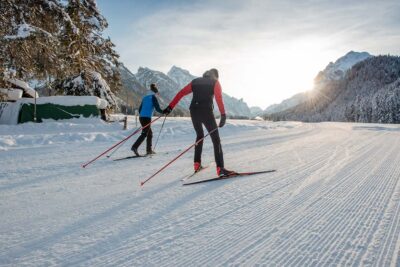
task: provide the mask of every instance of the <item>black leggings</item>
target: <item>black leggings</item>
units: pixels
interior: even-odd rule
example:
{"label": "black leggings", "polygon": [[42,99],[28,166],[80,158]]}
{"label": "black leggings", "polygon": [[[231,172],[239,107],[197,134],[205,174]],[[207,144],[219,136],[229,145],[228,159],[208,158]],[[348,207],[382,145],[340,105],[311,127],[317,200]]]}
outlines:
{"label": "black leggings", "polygon": [[[196,132],[196,142],[204,137],[204,133],[202,125],[204,124],[208,132],[210,132],[218,127],[212,110],[196,109],[191,109],[190,112],[193,125]],[[210,135],[213,143],[215,160],[217,167],[224,167],[223,153],[219,135],[218,129],[213,132]],[[194,162],[201,162],[201,157],[203,144],[203,140],[195,146]]]}
{"label": "black leggings", "polygon": [[[147,152],[150,152],[152,148],[152,136],[153,136],[152,132],[151,125],[148,126],[142,130],[141,134],[133,145],[132,147],[138,148],[147,136],[147,146],[146,148]],[[150,123],[151,122],[151,118],[143,117],[139,117],[139,120],[142,126],[142,127]]]}

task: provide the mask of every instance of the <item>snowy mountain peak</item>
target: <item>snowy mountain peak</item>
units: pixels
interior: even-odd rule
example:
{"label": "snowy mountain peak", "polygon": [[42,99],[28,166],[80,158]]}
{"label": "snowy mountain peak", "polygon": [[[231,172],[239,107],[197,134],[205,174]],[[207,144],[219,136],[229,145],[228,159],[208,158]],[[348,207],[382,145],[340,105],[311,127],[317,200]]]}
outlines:
{"label": "snowy mountain peak", "polygon": [[[324,70],[319,72],[315,79],[315,89],[325,86],[326,83],[332,81],[336,81],[344,78],[346,71],[352,68],[356,64],[369,58],[374,57],[367,52],[359,52],[351,51],[339,58],[334,62],[330,62]],[[275,104],[270,106],[265,109],[265,114],[271,114],[283,111],[293,107],[306,101],[309,97],[307,92],[299,93],[288,99],[283,100],[280,104]]]}
{"label": "snowy mountain peak", "polygon": [[324,70],[317,75],[316,79],[316,83],[325,81],[342,79],[344,76],[346,71],[356,64],[368,58],[373,57],[367,52],[359,52],[351,51],[342,57],[341,57],[334,62],[330,62]]}
{"label": "snowy mountain peak", "polygon": [[197,77],[189,73],[189,71],[175,66],[171,66],[173,67],[168,71],[167,75],[178,84],[181,88],[188,84],[191,81]]}

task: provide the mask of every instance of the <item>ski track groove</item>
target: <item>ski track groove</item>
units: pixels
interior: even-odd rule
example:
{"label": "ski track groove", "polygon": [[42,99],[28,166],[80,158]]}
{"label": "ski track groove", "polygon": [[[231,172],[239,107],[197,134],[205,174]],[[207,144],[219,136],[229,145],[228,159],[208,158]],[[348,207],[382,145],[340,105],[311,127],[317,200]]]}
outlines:
{"label": "ski track groove", "polygon": [[[320,212],[313,216],[319,218],[324,214],[326,213],[326,210],[319,208],[321,209],[316,209]],[[360,171],[362,166],[359,167],[359,168],[355,170],[355,172],[349,174],[342,179],[340,180],[344,180],[349,176],[354,175]],[[275,250],[279,252],[279,248],[287,247],[289,245],[285,242],[281,244],[281,246],[276,248]],[[302,228],[300,227],[304,226],[304,223],[305,222],[302,221],[298,222],[298,228]],[[290,221],[296,218],[288,218],[286,222],[285,220],[282,224],[287,225],[287,221],[291,222]],[[362,155],[355,160],[360,160],[360,162],[363,162],[362,157],[363,159]],[[335,218],[333,215],[333,218],[329,218],[325,219],[325,221],[329,221],[329,219],[332,219],[335,223]],[[278,258],[278,255],[272,253],[271,257],[276,258]],[[302,238],[304,238],[303,234],[302,236],[295,240],[302,240]],[[288,258],[285,254],[286,258],[281,255],[283,259],[290,259],[290,257]],[[322,193],[320,198],[324,198],[324,193],[323,195]],[[337,185],[336,187],[332,187],[335,189],[338,189]],[[307,217],[307,221],[311,219]],[[367,155],[368,151],[364,153]],[[294,227],[297,225],[294,225],[290,227]],[[332,230],[328,230],[329,233]],[[320,243],[317,244],[320,245]],[[313,249],[312,247],[311,250]]]}
{"label": "ski track groove", "polygon": [[[288,134],[263,137],[263,132],[254,131],[247,136],[255,138],[245,144],[238,138],[229,135],[223,145],[233,152],[249,153],[274,147],[274,153],[251,159],[245,163],[265,163],[265,159],[281,158],[298,159],[299,164],[272,174],[216,182],[212,185],[197,185],[190,189],[180,187],[179,179],[168,180],[164,183],[153,187],[145,195],[138,191],[136,196],[116,201],[108,205],[104,211],[93,213],[47,236],[30,241],[12,245],[13,249],[0,252],[0,264],[21,264],[36,260],[36,265],[121,266],[136,266],[141,265],[208,266],[225,265],[256,266],[264,264],[282,266],[324,266],[328,265],[353,266],[363,265],[399,267],[400,231],[400,167],[384,163],[393,158],[400,163],[399,136],[389,132],[359,131],[333,128],[337,134],[343,130],[343,134],[328,143],[330,133],[324,135],[324,126],[308,125]],[[21,180],[0,186],[0,192],[32,184],[41,185],[48,182],[52,175],[42,176],[42,174],[53,170],[53,165],[47,167],[29,181]],[[68,180],[76,173],[68,174],[75,161],[59,167],[52,182]],[[289,144],[280,148],[281,144],[296,143],[302,138],[308,141],[296,146],[295,152],[303,148],[303,159],[297,154],[292,156]],[[241,167],[244,163],[228,154],[228,162]],[[201,244],[185,243],[200,235],[204,236]],[[77,249],[77,244],[84,244],[86,235],[92,235],[93,241]],[[63,254],[57,254],[57,244],[64,244]],[[134,217],[145,205],[149,211]],[[105,171],[110,164],[101,164],[98,168]],[[154,202],[155,199],[167,199],[164,203]],[[231,242],[226,242],[226,235],[231,236]],[[226,229],[222,226],[227,223],[232,225]],[[85,172],[85,178],[93,174]],[[242,191],[234,191],[238,185]],[[245,179],[251,179],[251,183],[246,183]],[[15,178],[24,171],[19,171]],[[359,142],[353,143],[355,137]],[[244,227],[249,224],[253,228]],[[313,138],[316,145],[312,145]],[[114,229],[109,230],[111,224]]]}
{"label": "ski track groove", "polygon": [[[335,218],[329,218],[325,220],[328,221],[329,221],[329,219],[335,220],[333,219]],[[333,232],[333,229],[329,229],[328,232]],[[330,250],[331,249],[327,250],[330,251]],[[351,173],[350,176],[352,175]],[[320,244],[319,242],[318,244]],[[333,217],[334,217],[334,216],[333,215]]]}
{"label": "ski track groove", "polygon": [[251,194],[251,193],[252,192],[248,193]]}
{"label": "ski track groove", "polygon": [[[134,243],[141,241],[136,239],[134,240],[129,241],[132,242],[136,242]],[[146,236],[145,240],[146,239],[150,236],[147,235],[149,234],[145,235]],[[213,211],[214,208],[211,208],[208,210]],[[162,231],[162,228],[159,230]],[[205,211],[201,212],[204,213],[204,212]],[[248,193],[249,194],[252,192]],[[187,219],[182,219],[185,220]]]}
{"label": "ski track groove", "polygon": [[[291,203],[289,202],[295,202],[291,199],[290,199],[281,204],[279,211],[280,213],[278,214],[279,216],[275,216],[278,218],[272,218],[277,221],[280,220],[287,218],[287,219],[280,223],[279,225],[287,225],[290,220],[294,218],[291,218],[296,216],[292,215],[291,217],[288,217],[284,208],[287,205]],[[296,206],[299,206],[304,204],[306,204],[300,201],[297,201],[294,207],[291,208],[296,208]],[[258,241],[255,242],[258,246],[261,246],[263,244]],[[282,244],[282,248],[283,247],[287,246],[287,244]],[[308,197],[308,195],[306,195],[302,198],[304,198]],[[281,217],[278,217],[282,215],[282,219],[277,219]],[[260,238],[260,240],[263,240],[265,238]],[[306,194],[306,192],[302,193],[305,194]],[[311,191],[312,193],[312,190],[308,190]],[[243,264],[243,262],[240,263]],[[279,228],[278,226],[277,228]],[[271,241],[270,239],[269,241]]]}

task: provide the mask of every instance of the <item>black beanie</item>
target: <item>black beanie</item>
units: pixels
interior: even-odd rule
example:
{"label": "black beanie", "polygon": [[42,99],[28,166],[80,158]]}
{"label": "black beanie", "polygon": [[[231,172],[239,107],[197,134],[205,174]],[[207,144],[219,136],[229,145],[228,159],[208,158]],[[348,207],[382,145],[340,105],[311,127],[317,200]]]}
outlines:
{"label": "black beanie", "polygon": [[219,74],[217,69],[213,68],[208,71],[214,76],[214,77],[218,79],[219,78]]}
{"label": "black beanie", "polygon": [[152,83],[150,86],[151,91],[155,92],[153,93],[158,93],[158,87],[157,89],[156,84]]}

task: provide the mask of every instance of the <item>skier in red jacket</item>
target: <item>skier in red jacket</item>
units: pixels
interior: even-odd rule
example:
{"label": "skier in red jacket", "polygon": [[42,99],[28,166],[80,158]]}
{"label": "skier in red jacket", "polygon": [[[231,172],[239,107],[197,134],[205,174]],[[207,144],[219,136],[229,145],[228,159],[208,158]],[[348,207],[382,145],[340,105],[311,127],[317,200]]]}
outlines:
{"label": "skier in red jacket", "polygon": [[[217,172],[218,176],[225,176],[235,173],[224,168],[223,153],[216,121],[213,112],[213,103],[214,95],[221,115],[219,127],[223,127],[226,121],[226,117],[224,105],[222,97],[222,91],[221,86],[218,80],[219,76],[217,69],[212,69],[203,73],[203,77],[195,79],[178,92],[167,108],[163,110],[163,114],[169,114],[182,98],[188,94],[193,93],[193,97],[189,108],[193,125],[197,135],[196,142],[204,137],[203,124],[209,132],[213,143],[215,160],[217,168]],[[195,172],[199,171],[202,167],[201,162],[201,152],[202,154],[203,140],[195,146],[194,163],[194,168]]]}

